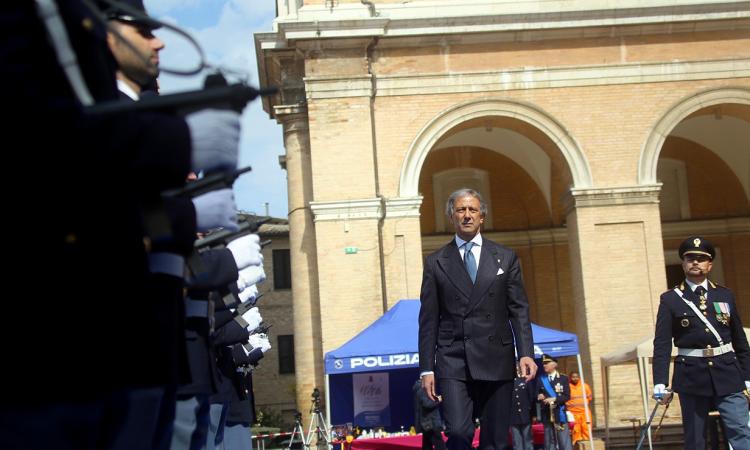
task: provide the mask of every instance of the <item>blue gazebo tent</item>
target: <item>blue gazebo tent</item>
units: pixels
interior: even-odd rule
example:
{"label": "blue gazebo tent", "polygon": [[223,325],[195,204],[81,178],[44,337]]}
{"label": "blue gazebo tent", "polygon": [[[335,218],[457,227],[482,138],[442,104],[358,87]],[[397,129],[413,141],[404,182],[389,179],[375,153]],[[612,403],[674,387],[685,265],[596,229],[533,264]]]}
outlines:
{"label": "blue gazebo tent", "polygon": [[[391,383],[396,389],[391,389],[390,398],[394,413],[406,411],[410,417],[412,412],[411,401],[411,385],[419,377],[418,340],[418,317],[420,304],[419,300],[408,299],[399,301],[381,317],[340,347],[327,353],[325,359],[327,417],[334,423],[342,423],[352,421],[353,410],[352,397],[352,374],[366,372],[388,372]],[[583,375],[577,335],[532,324],[535,356],[540,357],[543,352],[555,357],[576,355],[582,379]],[[406,421],[406,417],[397,417],[396,420]],[[331,408],[333,399],[336,406]]]}

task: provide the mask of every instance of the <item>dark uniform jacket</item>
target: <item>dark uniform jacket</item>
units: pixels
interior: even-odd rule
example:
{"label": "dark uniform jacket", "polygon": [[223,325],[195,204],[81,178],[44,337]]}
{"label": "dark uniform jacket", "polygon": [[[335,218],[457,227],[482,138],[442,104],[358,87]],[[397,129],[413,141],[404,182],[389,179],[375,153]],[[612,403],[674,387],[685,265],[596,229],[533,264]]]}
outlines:
{"label": "dark uniform jacket", "polygon": [[[708,282],[706,319],[711,323],[722,338],[724,344],[731,343],[735,351],[712,357],[700,357],[676,356],[671,387],[674,391],[703,396],[721,396],[742,391],[745,387],[744,380],[750,380],[750,350],[736,306],[735,298],[730,289]],[[653,371],[654,384],[668,385],[668,372],[673,339],[676,347],[690,349],[701,349],[720,346],[719,342],[691,308],[686,304],[673,289],[661,295],[654,340]],[[677,288],[685,298],[699,306],[699,297],[683,282]],[[721,307],[723,302],[730,313],[724,324],[718,317]]]}
{"label": "dark uniform jacket", "polygon": [[[215,393],[220,385],[219,372],[210,329],[209,319],[202,317],[187,317],[186,324],[185,340],[192,381],[179,387],[178,394],[183,397],[192,396],[198,394],[208,394]],[[188,296],[193,300],[208,301],[210,291],[225,286],[230,283],[236,283],[238,275],[238,270],[231,252],[227,249],[206,250],[199,255],[203,271],[190,279],[189,284]],[[224,304],[216,306],[223,308]]]}
{"label": "dark uniform jacket", "polygon": [[535,379],[528,382],[523,378],[517,377],[514,381],[514,391],[512,395],[511,414],[511,425],[525,425],[531,423],[531,419],[535,409],[537,392]]}
{"label": "dark uniform jacket", "polygon": [[454,239],[448,244],[426,258],[421,291],[421,306],[419,316],[419,349],[420,371],[436,371],[436,378],[466,379],[468,372],[474,380],[494,381],[513,380],[515,373],[514,334],[519,357],[533,355],[532,333],[529,318],[527,297],[523,286],[520,266],[515,252],[483,237],[476,281],[473,285],[465,268],[458,248]]}
{"label": "dark uniform jacket", "polygon": [[[560,414],[560,410],[570,399],[570,388],[568,376],[563,375],[558,372],[557,376],[553,378],[550,382],[551,387],[555,392],[556,401],[554,405],[554,422],[560,424],[562,419]],[[546,399],[552,396],[547,392],[541,377],[548,377],[547,373],[537,374],[538,394],[543,394]],[[541,421],[546,423],[550,423],[550,409],[547,405],[540,401]],[[564,422],[567,423],[567,418]]]}
{"label": "dark uniform jacket", "polygon": [[[146,283],[146,296],[142,299],[133,299],[133,303],[139,304],[142,316],[139,326],[144,342],[142,346],[142,364],[151,368],[157,373],[164,373],[164,383],[173,386],[189,383],[191,378],[185,343],[184,268],[182,273],[163,273],[148,264],[151,270]],[[149,237],[151,244],[151,254],[162,253],[185,260],[191,253],[196,236],[196,213],[191,199],[184,197],[155,198],[147,205],[143,214],[147,218],[145,222],[156,225],[145,227],[145,234]],[[122,101],[130,102],[135,101],[121,90],[119,97]]]}
{"label": "dark uniform jacket", "polygon": [[[10,395],[22,395],[25,400],[83,399],[103,391],[138,385],[160,385],[172,375],[149,365],[142,358],[154,343],[140,325],[144,317],[135,299],[143,299],[148,272],[141,206],[164,190],[182,186],[190,169],[190,134],[186,123],[177,117],[152,113],[131,113],[103,118],[86,115],[74,95],[50,44],[50,39],[37,14],[34,2],[0,2],[0,82],[4,88],[3,105],[9,113],[3,127],[5,141],[21,143],[5,154],[4,166],[26,177],[27,183],[11,187],[6,176],[4,214],[23,226],[7,232],[6,257],[16,269],[5,275],[14,282],[8,298],[35,298],[34,304],[24,301],[10,302],[13,309],[5,311],[6,317],[20,317],[32,307],[45,319],[39,323],[44,332],[26,333],[20,346],[16,335],[2,336],[4,358],[23,369],[4,374],[5,384],[14,387]],[[117,100],[115,62],[107,46],[105,28],[79,0],[56,1],[85,79],[96,101]],[[49,371],[40,369],[37,352],[28,352],[29,347],[39,349],[45,356],[43,366],[54,369],[55,389],[41,389],[49,382]],[[40,270],[45,273],[43,286],[54,287],[49,295],[37,295],[28,288],[39,286]]]}
{"label": "dark uniform jacket", "polygon": [[[252,370],[236,371],[234,379],[234,390],[231,392],[227,418],[228,425],[239,423],[249,426],[255,421],[255,406],[252,383]],[[263,354],[260,348],[253,349],[249,354],[244,351],[239,344],[232,346],[232,353],[236,367],[253,365],[254,367],[263,358]]]}

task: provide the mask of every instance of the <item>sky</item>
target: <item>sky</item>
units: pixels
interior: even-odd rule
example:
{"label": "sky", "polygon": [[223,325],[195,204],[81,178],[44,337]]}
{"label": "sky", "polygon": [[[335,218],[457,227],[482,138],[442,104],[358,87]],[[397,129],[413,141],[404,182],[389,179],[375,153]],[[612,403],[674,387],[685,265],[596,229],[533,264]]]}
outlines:
{"label": "sky", "polygon": [[[236,75],[234,81],[241,79],[256,87],[259,83],[253,37],[254,32],[271,32],[276,6],[276,0],[144,0],[149,15],[177,26],[190,34],[202,46],[208,64],[227,70]],[[242,129],[240,144],[239,167],[252,166],[252,171],[238,178],[234,186],[235,198],[239,211],[266,215],[266,202],[271,216],[286,218],[288,210],[286,172],[279,167],[278,158],[284,151],[281,127],[263,111],[260,100],[255,100],[246,107],[241,118]],[[154,33],[166,43],[160,54],[160,64],[163,69],[173,68],[183,70],[198,66],[199,56],[186,39],[171,31],[162,29]],[[205,74],[193,76],[176,76],[163,72],[159,79],[161,92],[169,93],[201,88]]]}

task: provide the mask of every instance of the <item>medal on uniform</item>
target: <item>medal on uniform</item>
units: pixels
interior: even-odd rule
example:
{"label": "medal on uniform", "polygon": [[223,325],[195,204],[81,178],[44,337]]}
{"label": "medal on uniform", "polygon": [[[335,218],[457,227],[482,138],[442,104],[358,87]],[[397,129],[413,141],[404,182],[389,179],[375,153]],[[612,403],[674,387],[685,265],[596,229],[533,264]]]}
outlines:
{"label": "medal on uniform", "polygon": [[683,318],[680,323],[682,327],[684,327],[685,328],[689,326],[689,320],[687,318]]}
{"label": "medal on uniform", "polygon": [[701,311],[705,311],[707,309],[706,298],[705,293],[704,293],[700,295],[699,299],[700,301],[699,308]]}
{"label": "medal on uniform", "polygon": [[724,302],[714,302],[714,306],[716,313],[716,317],[719,322],[725,325],[729,325],[730,312],[728,303]]}

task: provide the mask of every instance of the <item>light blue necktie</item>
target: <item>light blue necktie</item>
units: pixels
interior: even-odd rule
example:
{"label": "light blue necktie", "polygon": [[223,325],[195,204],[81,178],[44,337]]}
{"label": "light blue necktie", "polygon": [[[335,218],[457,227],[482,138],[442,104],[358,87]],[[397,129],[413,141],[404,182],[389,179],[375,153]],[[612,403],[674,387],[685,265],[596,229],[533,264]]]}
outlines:
{"label": "light blue necktie", "polygon": [[472,252],[472,248],[475,244],[472,242],[466,242],[464,245],[465,250],[464,253],[464,265],[473,283],[476,281],[477,267],[476,260]]}

